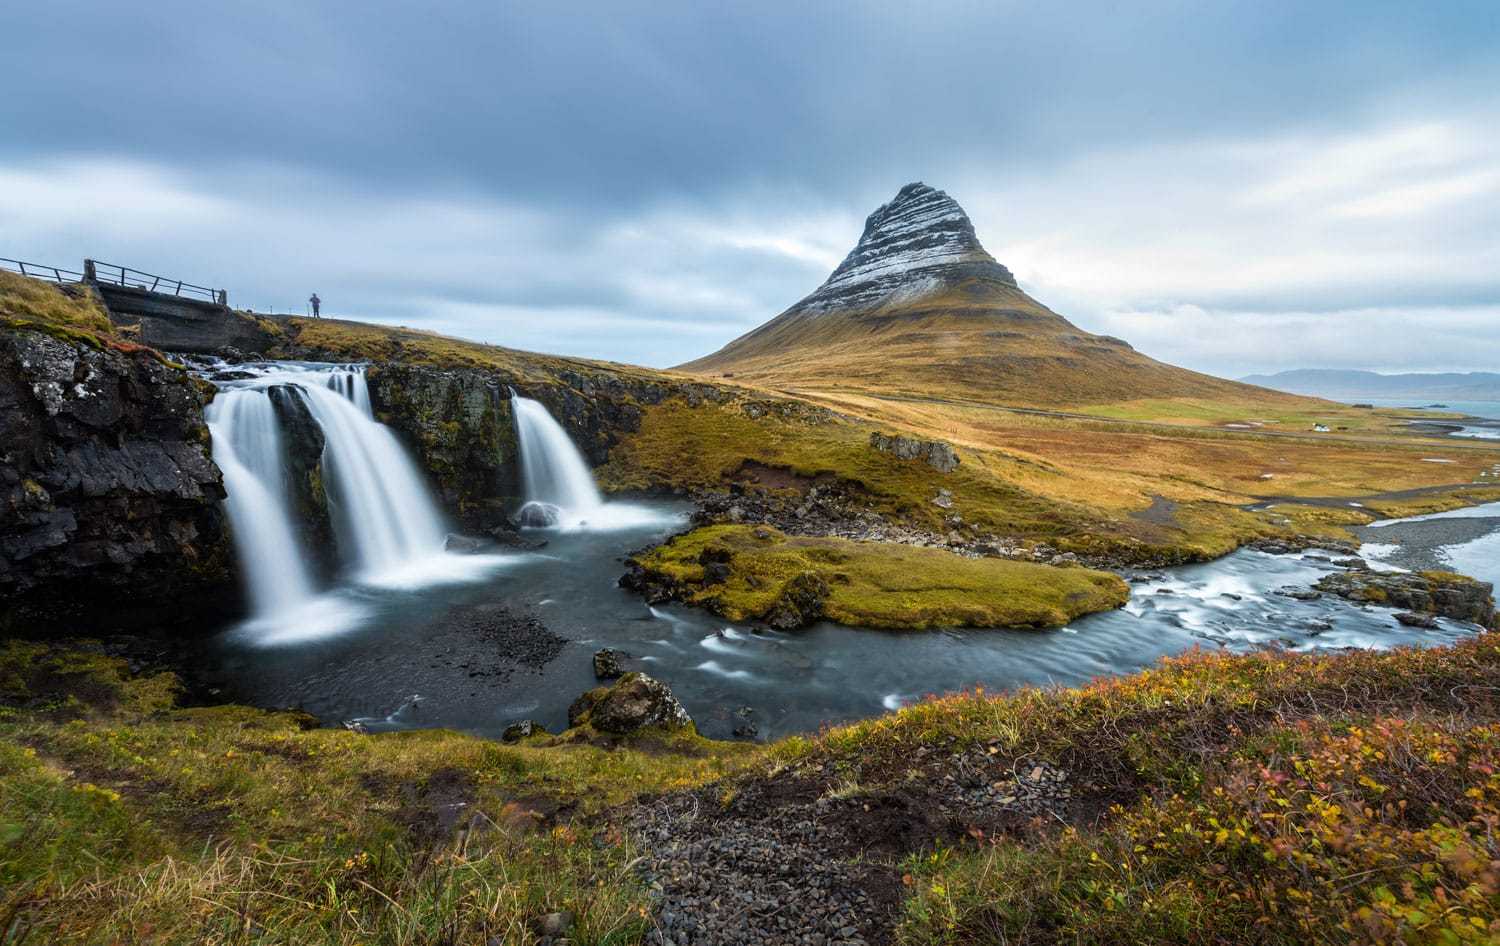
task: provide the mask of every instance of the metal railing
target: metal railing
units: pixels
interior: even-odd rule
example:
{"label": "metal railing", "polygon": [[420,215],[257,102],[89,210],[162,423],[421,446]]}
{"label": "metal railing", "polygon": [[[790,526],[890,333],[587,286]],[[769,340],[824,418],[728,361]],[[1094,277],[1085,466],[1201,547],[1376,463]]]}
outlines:
{"label": "metal railing", "polygon": [[143,289],[147,291],[199,298],[221,304],[227,304],[227,290],[204,287],[122,266],[86,259],[84,277],[98,283],[118,285],[123,287]]}
{"label": "metal railing", "polygon": [[84,274],[77,272],[47,265],[24,261],[5,258],[0,258],[0,269],[18,273],[27,277],[52,280],[59,283],[84,281]]}

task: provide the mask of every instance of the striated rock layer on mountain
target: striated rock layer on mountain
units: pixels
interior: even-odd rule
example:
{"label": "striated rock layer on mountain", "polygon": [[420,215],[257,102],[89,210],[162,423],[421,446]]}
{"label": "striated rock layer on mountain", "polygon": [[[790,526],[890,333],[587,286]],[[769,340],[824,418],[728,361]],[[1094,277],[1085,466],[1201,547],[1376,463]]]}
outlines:
{"label": "striated rock layer on mountain", "polygon": [[1299,400],[1292,397],[1170,366],[1140,354],[1120,339],[1084,332],[1022,291],[1011,273],[983,248],[966,213],[949,194],[914,182],[869,216],[857,245],[817,290],[768,322],[707,357],[679,366],[681,370],[800,392],[837,391],[948,397],[1022,406],[1079,406],[1144,398],[1189,397],[1240,401]]}

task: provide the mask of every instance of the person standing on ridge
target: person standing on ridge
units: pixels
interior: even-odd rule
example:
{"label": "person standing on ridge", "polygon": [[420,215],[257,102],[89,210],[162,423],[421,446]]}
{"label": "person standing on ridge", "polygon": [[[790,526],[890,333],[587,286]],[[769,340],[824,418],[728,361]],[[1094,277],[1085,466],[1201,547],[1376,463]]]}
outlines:
{"label": "person standing on ridge", "polygon": [[315,291],[310,297],[309,302],[311,306],[312,316],[315,318],[320,318],[320,310],[321,300]]}

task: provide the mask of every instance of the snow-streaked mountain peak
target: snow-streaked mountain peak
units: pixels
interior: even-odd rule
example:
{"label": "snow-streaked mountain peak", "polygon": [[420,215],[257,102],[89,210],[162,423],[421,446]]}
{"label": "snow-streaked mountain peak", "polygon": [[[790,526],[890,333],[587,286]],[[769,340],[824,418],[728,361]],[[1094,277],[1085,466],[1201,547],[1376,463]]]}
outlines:
{"label": "snow-streaked mountain peak", "polygon": [[811,312],[878,305],[894,296],[897,300],[923,295],[959,278],[981,276],[1015,286],[1014,276],[984,250],[966,213],[948,194],[921,183],[911,183],[900,189],[895,198],[869,215],[860,241],[822,286],[793,309]]}

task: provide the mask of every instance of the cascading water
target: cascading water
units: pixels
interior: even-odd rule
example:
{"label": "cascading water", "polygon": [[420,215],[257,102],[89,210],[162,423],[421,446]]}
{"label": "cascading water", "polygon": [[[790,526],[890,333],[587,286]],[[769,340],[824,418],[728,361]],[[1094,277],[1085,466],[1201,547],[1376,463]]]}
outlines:
{"label": "cascading water", "polygon": [[226,502],[254,613],[260,618],[289,613],[312,597],[312,585],[292,528],[281,472],[282,449],[279,424],[271,401],[263,391],[235,390],[223,392],[208,405],[205,415],[211,433],[213,459],[223,472],[227,498]]}
{"label": "cascading water", "polygon": [[224,472],[228,510],[253,607],[253,618],[246,626],[263,642],[294,641],[344,630],[359,621],[365,608],[340,593],[316,595],[294,527],[284,472],[285,459],[280,421],[267,389],[276,385],[290,386],[323,432],[323,478],[339,538],[339,556],[360,584],[404,588],[477,577],[501,561],[493,556],[455,556],[444,553],[447,531],[418,470],[388,428],[374,420],[363,368],[280,364],[241,366],[252,377],[230,380],[207,409],[214,458]]}
{"label": "cascading water", "polygon": [[603,501],[585,459],[564,430],[540,402],[513,394],[512,403],[518,434],[521,457],[524,495],[527,501],[555,506],[570,518],[586,517],[601,508]]}
{"label": "cascading water", "polygon": [[362,576],[378,582],[400,581],[403,567],[414,561],[442,553],[446,535],[439,513],[417,471],[390,430],[374,420],[369,410],[368,391],[363,373],[350,372],[337,382],[344,393],[336,393],[332,386],[305,385],[297,388],[325,436],[324,459],[332,504]]}
{"label": "cascading water", "polygon": [[604,501],[585,459],[566,432],[540,402],[512,393],[511,402],[520,448],[525,505],[519,515],[523,526],[555,525],[567,528],[611,529],[632,527],[662,521],[662,515],[645,507]]}

